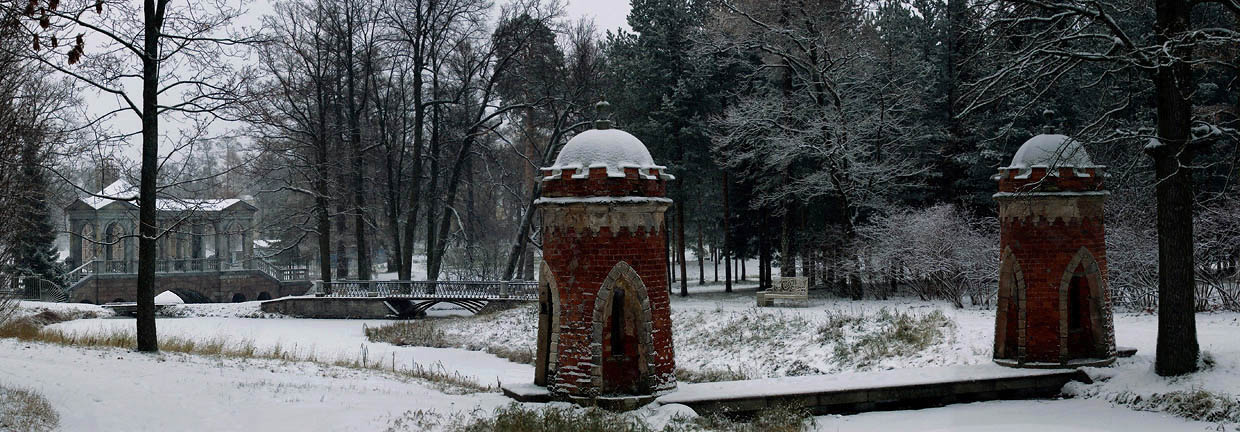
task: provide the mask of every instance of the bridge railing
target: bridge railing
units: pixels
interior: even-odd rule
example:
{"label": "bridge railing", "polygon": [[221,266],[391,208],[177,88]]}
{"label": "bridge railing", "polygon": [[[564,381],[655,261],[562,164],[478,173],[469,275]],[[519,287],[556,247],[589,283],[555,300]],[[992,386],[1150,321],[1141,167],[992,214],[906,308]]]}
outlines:
{"label": "bridge railing", "polygon": [[[314,275],[306,265],[281,265],[273,264],[262,258],[255,258],[239,261],[233,261],[213,257],[184,259],[161,258],[156,261],[156,273],[209,272],[253,269],[263,271],[280,281],[301,280],[308,280]],[[72,283],[94,274],[135,274],[139,266],[137,260],[110,260],[94,259],[86,262],[68,273],[68,281]]]}
{"label": "bridge railing", "polygon": [[538,300],[538,283],[531,281],[349,281],[333,281],[329,282],[315,281],[308,295],[339,297],[399,297],[422,298],[479,299],[495,300],[500,299],[527,300]]}

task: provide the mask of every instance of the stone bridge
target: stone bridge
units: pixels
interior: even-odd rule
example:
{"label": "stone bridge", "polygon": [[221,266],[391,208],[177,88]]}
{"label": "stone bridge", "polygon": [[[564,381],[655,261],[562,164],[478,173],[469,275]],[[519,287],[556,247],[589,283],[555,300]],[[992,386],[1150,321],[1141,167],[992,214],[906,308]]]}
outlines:
{"label": "stone bridge", "polygon": [[490,305],[517,302],[534,301],[538,299],[537,283],[530,281],[489,282],[481,281],[343,281],[327,282],[315,281],[309,296],[285,298],[263,303],[263,311],[307,318],[376,318],[397,317],[406,318],[422,316],[429,308],[437,304],[446,303],[457,305],[475,314],[480,312]]}
{"label": "stone bridge", "polygon": [[[312,287],[308,273],[303,269],[264,268],[260,265],[250,266],[256,268],[222,268],[204,260],[187,260],[183,263],[161,262],[155,279],[155,292],[172,291],[188,303],[231,302],[272,299],[292,295],[303,295]],[[111,302],[136,302],[137,275],[135,266],[111,266],[101,261],[95,261],[77,269],[70,274],[71,284],[61,296],[61,300],[75,302],[99,304]]]}

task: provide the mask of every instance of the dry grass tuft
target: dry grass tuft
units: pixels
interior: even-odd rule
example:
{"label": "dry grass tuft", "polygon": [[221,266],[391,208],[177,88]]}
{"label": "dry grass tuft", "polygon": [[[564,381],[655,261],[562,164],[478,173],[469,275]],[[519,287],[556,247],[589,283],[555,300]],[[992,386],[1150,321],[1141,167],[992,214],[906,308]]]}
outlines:
{"label": "dry grass tuft", "polygon": [[37,392],[30,390],[0,385],[0,431],[21,431],[40,432],[57,430],[59,424],[59,415],[49,401]]}
{"label": "dry grass tuft", "polygon": [[[371,342],[384,342],[399,346],[418,346],[438,348],[458,348],[476,351],[482,351],[513,362],[524,364],[533,364],[535,359],[535,353],[531,350],[519,347],[511,347],[503,344],[482,342],[470,342],[463,338],[455,337],[442,328],[442,324],[454,318],[429,318],[416,320],[401,321],[377,327],[369,327],[365,329],[365,333]],[[459,317],[455,320],[464,320]]]}
{"label": "dry grass tuft", "polygon": [[494,431],[517,432],[652,432],[651,428],[640,419],[596,408],[579,408],[574,406],[548,405],[538,408],[528,408],[514,403],[497,409],[490,415],[478,411],[470,416],[454,419],[445,429],[454,432],[489,432]]}
{"label": "dry grass tuft", "polygon": [[[420,421],[437,426],[446,426],[444,430],[455,432],[481,432],[485,431],[530,432],[690,432],[706,431],[727,432],[802,432],[813,426],[812,417],[806,409],[779,407],[764,411],[746,420],[738,420],[719,415],[692,417],[675,417],[661,429],[653,428],[641,418],[630,413],[617,413],[597,408],[583,408],[570,405],[545,405],[533,408],[514,403],[489,413],[476,411],[469,416],[458,416],[445,421],[420,413],[401,421],[402,425]],[[391,428],[388,430],[409,430]]]}
{"label": "dry grass tuft", "polygon": [[[409,366],[397,365],[394,358],[389,362],[384,359],[370,358],[368,352],[364,347],[357,357],[326,360],[320,359],[312,352],[304,352],[295,348],[290,349],[278,344],[267,348],[260,348],[249,340],[232,340],[220,337],[201,340],[175,336],[160,337],[160,350],[166,352],[240,359],[273,360],[293,362],[309,362],[358,370],[382,372],[403,378],[420,380],[440,390],[451,393],[470,393],[492,391],[492,386],[479,384],[471,378],[446,370],[442,367],[427,367],[416,363]],[[100,332],[68,332],[58,329],[43,328],[37,320],[17,319],[0,324],[0,338],[12,338],[27,342],[38,342],[75,347],[133,349],[136,345],[136,339],[133,333],[118,329]]]}
{"label": "dry grass tuft", "polygon": [[1181,417],[1201,421],[1228,424],[1240,424],[1240,400],[1225,394],[1218,394],[1199,389],[1188,391],[1174,391],[1143,396],[1132,392],[1122,392],[1113,397],[1112,401],[1141,411],[1166,412]]}

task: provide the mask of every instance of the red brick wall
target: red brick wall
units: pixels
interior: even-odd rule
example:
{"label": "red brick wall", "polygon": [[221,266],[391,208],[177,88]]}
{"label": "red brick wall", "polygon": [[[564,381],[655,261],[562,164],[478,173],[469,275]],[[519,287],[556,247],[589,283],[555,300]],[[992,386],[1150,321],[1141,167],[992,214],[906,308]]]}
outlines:
{"label": "red brick wall", "polygon": [[[635,389],[633,393],[642,394],[673,387],[675,366],[667,277],[666,225],[659,223],[657,227],[617,228],[593,220],[601,225],[583,229],[559,226],[544,226],[543,259],[555,279],[558,299],[558,333],[553,333],[556,343],[554,368],[549,374],[551,391],[577,396],[596,396],[610,389]],[[601,337],[595,341],[595,318],[596,298],[608,277],[620,262],[627,263],[640,279],[649,308],[649,321],[640,324],[626,321],[627,325],[638,325],[638,334],[626,338],[623,348],[627,361],[612,358],[610,320],[603,318]],[[588,179],[572,179],[569,173],[543,183],[543,197],[624,196],[663,197],[666,181],[639,178],[636,169],[628,169],[626,178],[608,178],[602,168],[592,170]],[[644,338],[649,341],[648,369],[639,363]],[[545,212],[574,211],[569,206],[544,207]],[[644,204],[611,203],[609,207]],[[659,214],[648,221],[663,221]],[[651,333],[647,336],[642,334],[647,327]],[[627,305],[636,299],[626,298]],[[553,218],[544,216],[544,222]]]}
{"label": "red brick wall", "polygon": [[[558,347],[558,368],[555,386],[566,389],[586,387],[576,380],[589,378],[591,357],[590,345],[593,332],[593,317],[596,295],[608,275],[619,261],[627,262],[637,272],[645,286],[651,311],[652,342],[655,379],[663,381],[648,383],[653,387],[661,387],[669,377],[674,376],[675,364],[674,360],[666,266],[665,232],[661,231],[649,234],[643,231],[631,234],[626,230],[616,233],[605,227],[597,233],[577,233],[570,229],[544,233],[544,260],[553,271],[559,292],[561,332]],[[603,344],[605,356],[610,355],[610,323],[604,323]],[[604,380],[617,380],[620,376],[604,376]]]}

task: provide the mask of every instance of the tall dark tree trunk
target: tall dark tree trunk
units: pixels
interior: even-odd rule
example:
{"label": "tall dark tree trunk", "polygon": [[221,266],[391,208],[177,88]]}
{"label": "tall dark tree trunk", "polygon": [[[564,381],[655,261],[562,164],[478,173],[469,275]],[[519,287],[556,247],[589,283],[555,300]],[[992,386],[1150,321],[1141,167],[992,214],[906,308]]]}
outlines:
{"label": "tall dark tree trunk", "polygon": [[[365,215],[368,210],[365,188],[365,171],[366,167],[361,140],[360,125],[360,114],[357,100],[356,83],[357,79],[354,66],[353,48],[353,12],[350,8],[346,13],[347,30],[346,46],[344,50],[345,58],[347,102],[350,142],[353,151],[352,166],[353,182],[354,222],[357,257],[357,279],[362,280],[370,280],[372,269],[367,238],[367,225]],[[363,97],[369,92],[362,91]],[[365,106],[364,100],[361,107]]]}
{"label": "tall dark tree trunk", "polygon": [[763,212],[762,221],[762,233],[758,239],[758,255],[760,264],[759,269],[759,289],[763,290],[768,288],[766,276],[766,272],[762,271],[763,268],[769,268],[772,260],[770,242],[769,236],[765,234],[769,231],[769,219],[767,212]]}
{"label": "tall dark tree trunk", "polygon": [[697,248],[697,253],[699,272],[699,285],[705,285],[705,270],[704,263],[706,256],[704,248],[703,231],[701,224],[697,224],[698,237]]}
{"label": "tall dark tree trunk", "polygon": [[[1185,374],[1196,370],[1199,352],[1194,311],[1195,291],[1192,206],[1193,202],[1193,183],[1191,169],[1194,149],[1190,147],[1192,112],[1191,94],[1196,90],[1190,65],[1193,53],[1188,44],[1171,44],[1170,58],[1160,58],[1155,85],[1159,146],[1146,147],[1154,162],[1156,175],[1157,227],[1159,242],[1159,319],[1155,369],[1162,376]],[[1156,35],[1160,42],[1182,38],[1190,29],[1191,3],[1184,0],[1157,0],[1156,5]]]}
{"label": "tall dark tree trunk", "polygon": [[793,277],[797,276],[795,234],[796,227],[797,205],[792,202],[785,204],[785,213],[781,220],[780,244],[781,260],[781,277]]}
{"label": "tall dark tree trunk", "polygon": [[425,107],[423,103],[423,91],[424,79],[421,74],[424,63],[420,54],[415,52],[413,75],[413,92],[414,102],[412,171],[408,202],[409,210],[405,217],[402,236],[401,266],[398,275],[399,280],[412,280],[412,258],[418,222],[418,216],[422,200],[421,193],[421,187],[423,172],[423,129],[425,121]]}
{"label": "tall dark tree trunk", "polygon": [[725,263],[725,292],[732,293],[732,275],[730,239],[730,217],[729,186],[727,169],[725,168],[722,175],[723,203],[723,239],[722,243],[723,247],[723,254],[722,259]]}
{"label": "tall dark tree trunk", "polygon": [[331,256],[331,227],[328,197],[330,193],[328,186],[329,161],[328,157],[327,96],[320,79],[316,85],[318,129],[315,139],[315,159],[316,173],[314,182],[315,194],[315,209],[317,222],[320,276],[321,280],[328,282],[332,281]]}
{"label": "tall dark tree trunk", "polygon": [[139,239],[137,287],[136,297],[137,307],[136,332],[137,351],[156,353],[159,349],[156,329],[154,295],[156,260],[156,242],[158,235],[156,197],[159,153],[158,108],[160,39],[167,0],[144,0],[143,89],[142,130],[142,147],[139,198]]}
{"label": "tall dark tree trunk", "polygon": [[717,283],[719,280],[719,252],[716,247],[712,246],[711,251],[711,257],[713,265],[713,282]]}
{"label": "tall dark tree trunk", "polygon": [[741,276],[741,280],[747,280],[746,264],[744,258],[740,259]]}
{"label": "tall dark tree trunk", "polygon": [[[432,126],[429,153],[429,183],[427,189],[426,239],[426,258],[428,264],[440,260],[436,255],[437,249],[437,242],[435,225],[438,218],[438,185],[440,173],[439,162],[441,120],[439,105],[433,105],[432,110]],[[432,76],[432,97],[438,97],[439,82],[437,73]],[[430,271],[428,266],[428,277]]]}

